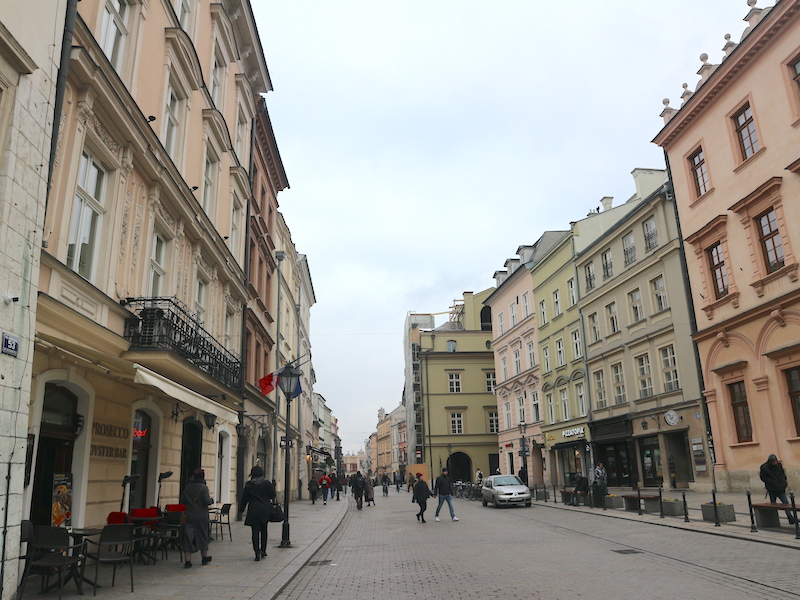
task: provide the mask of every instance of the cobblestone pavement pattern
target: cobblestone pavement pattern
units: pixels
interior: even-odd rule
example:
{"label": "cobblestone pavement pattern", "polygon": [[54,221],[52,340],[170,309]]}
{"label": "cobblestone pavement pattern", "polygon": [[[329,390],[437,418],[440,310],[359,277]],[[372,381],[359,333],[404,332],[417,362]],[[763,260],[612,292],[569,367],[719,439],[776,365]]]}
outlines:
{"label": "cobblestone pavement pattern", "polygon": [[518,598],[639,600],[689,598],[698,600],[779,599],[800,597],[797,581],[798,550],[627,520],[607,518],[580,510],[557,510],[540,505],[498,510],[460,499],[454,502],[460,522],[451,522],[444,506],[441,523],[434,522],[430,501],[427,524],[418,523],[413,516],[417,508],[406,494],[392,494],[388,499],[378,498],[376,506],[357,511],[352,504],[339,528],[277,597],[283,600],[327,599],[407,599],[423,597],[499,599]]}

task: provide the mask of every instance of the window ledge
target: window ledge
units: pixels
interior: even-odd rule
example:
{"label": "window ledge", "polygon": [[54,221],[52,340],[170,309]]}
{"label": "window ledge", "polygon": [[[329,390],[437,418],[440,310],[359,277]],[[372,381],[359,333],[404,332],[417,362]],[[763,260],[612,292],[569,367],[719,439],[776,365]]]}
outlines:
{"label": "window ledge", "polygon": [[712,187],[707,191],[703,194],[699,196],[690,204],[690,208],[694,208],[696,204],[698,204],[704,200],[716,190]]}
{"label": "window ledge", "polygon": [[755,447],[760,445],[761,444],[759,442],[751,441],[748,442],[742,442],[732,443],[728,445],[730,448],[747,447]]}
{"label": "window ledge", "polygon": [[750,283],[759,297],[764,296],[764,286],[772,282],[787,276],[791,282],[796,282],[798,279],[798,263],[784,265],[784,266],[772,273],[760,279]]}
{"label": "window ledge", "polygon": [[730,302],[734,309],[739,307],[739,291],[731,291],[724,297],[709,303],[702,308],[709,320],[712,320],[714,311],[724,305]]}
{"label": "window ledge", "polygon": [[562,312],[557,314],[552,318],[552,321],[555,321],[559,319],[563,316],[564,313]]}
{"label": "window ledge", "polygon": [[627,326],[628,329],[637,328],[640,326],[647,324],[646,323],[647,318],[643,318],[636,321]]}
{"label": "window ledge", "polygon": [[733,169],[733,172],[736,173],[743,169],[758,158],[766,152],[766,146],[762,146],[759,150],[739,164],[736,168]]}

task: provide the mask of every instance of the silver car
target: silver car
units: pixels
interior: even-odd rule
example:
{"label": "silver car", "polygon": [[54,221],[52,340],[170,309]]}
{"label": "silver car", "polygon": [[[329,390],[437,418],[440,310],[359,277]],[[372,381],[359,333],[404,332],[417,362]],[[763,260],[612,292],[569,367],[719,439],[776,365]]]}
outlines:
{"label": "silver car", "polygon": [[487,506],[490,501],[496,509],[502,506],[524,505],[527,507],[531,507],[531,493],[529,488],[515,475],[493,475],[483,480],[481,492],[483,506]]}

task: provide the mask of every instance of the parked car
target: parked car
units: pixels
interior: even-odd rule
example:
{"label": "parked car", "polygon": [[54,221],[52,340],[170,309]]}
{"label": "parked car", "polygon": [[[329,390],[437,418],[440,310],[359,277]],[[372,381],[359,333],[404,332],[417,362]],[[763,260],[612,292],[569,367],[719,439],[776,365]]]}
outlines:
{"label": "parked car", "polygon": [[490,501],[496,509],[503,505],[508,506],[519,505],[523,504],[527,507],[531,507],[531,493],[529,488],[515,475],[493,475],[483,480],[483,484],[481,490],[481,497],[483,506],[487,506]]}

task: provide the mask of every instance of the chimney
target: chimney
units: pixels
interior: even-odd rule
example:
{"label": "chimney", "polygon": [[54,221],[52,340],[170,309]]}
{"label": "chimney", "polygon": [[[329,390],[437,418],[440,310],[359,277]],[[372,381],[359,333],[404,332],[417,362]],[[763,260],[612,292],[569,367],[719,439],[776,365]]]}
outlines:
{"label": "chimney", "polygon": [[601,199],[602,208],[604,213],[612,208],[613,197],[606,196]]}

